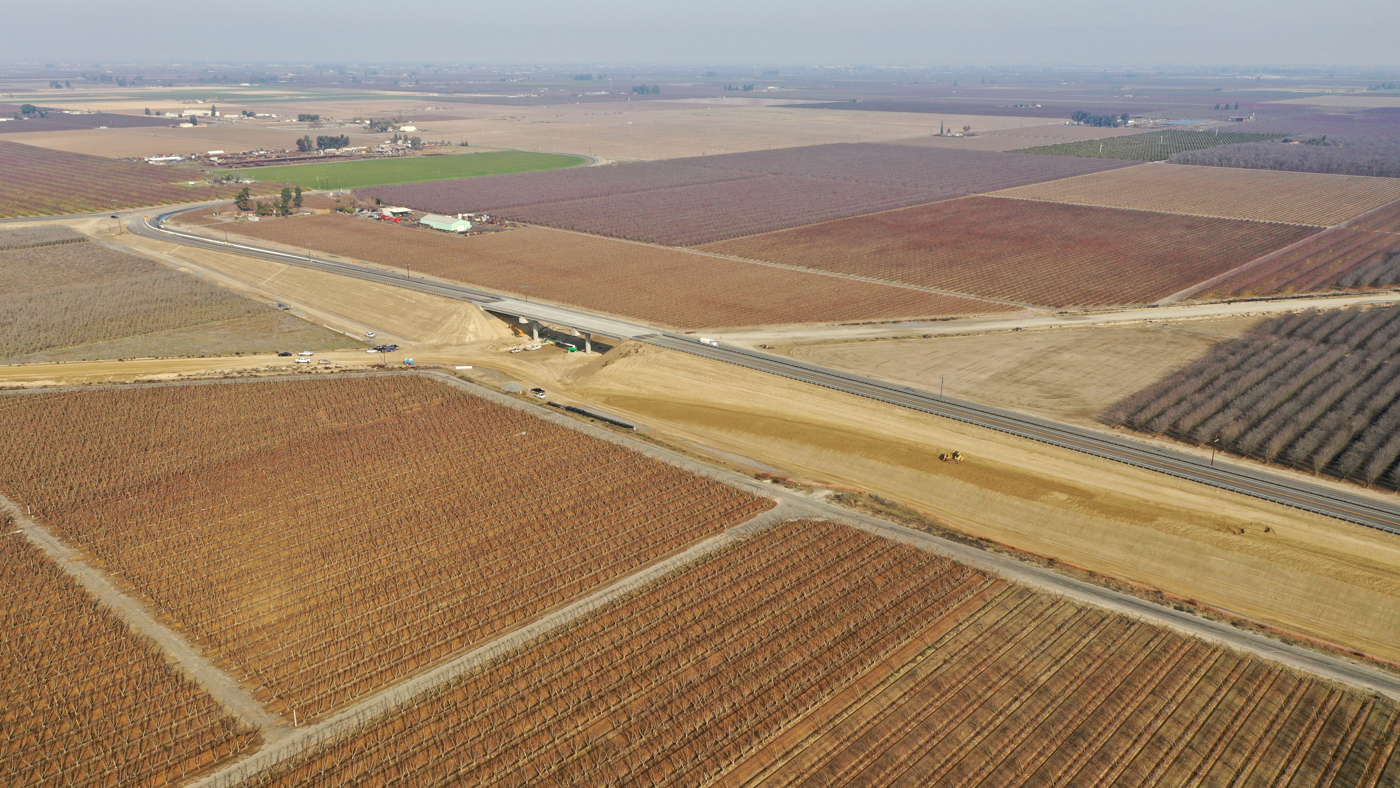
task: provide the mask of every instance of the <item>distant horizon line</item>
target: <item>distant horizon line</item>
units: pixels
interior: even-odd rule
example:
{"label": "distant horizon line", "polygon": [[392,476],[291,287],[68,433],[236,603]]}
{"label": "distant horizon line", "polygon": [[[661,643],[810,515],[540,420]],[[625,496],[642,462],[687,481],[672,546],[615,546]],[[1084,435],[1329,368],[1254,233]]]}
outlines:
{"label": "distant horizon line", "polygon": [[105,60],[79,61],[0,61],[0,69],[73,69],[123,67],[200,68],[366,68],[401,67],[417,69],[446,68],[457,70],[502,69],[508,68],[534,70],[549,69],[671,69],[689,71],[700,69],[795,69],[806,71],[840,69],[874,71],[920,70],[953,73],[965,73],[989,70],[1076,71],[1101,72],[1137,71],[1172,73],[1227,75],[1318,74],[1336,72],[1359,76],[1368,71],[1400,72],[1400,65],[1319,64],[1287,65],[1264,63],[1206,64],[1197,65],[1162,63],[1121,64],[1047,63],[917,64],[757,62],[706,62],[502,61],[438,61],[418,59],[362,61],[316,59],[297,61],[174,60],[169,61]]}

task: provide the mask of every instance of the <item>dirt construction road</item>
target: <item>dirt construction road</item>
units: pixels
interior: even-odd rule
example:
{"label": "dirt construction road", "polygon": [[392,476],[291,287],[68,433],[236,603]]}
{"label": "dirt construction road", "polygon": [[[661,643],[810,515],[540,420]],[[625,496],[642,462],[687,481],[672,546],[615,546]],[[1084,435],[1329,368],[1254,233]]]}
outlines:
{"label": "dirt construction road", "polygon": [[[31,364],[0,367],[0,386],[50,386],[117,382],[170,380],[232,374],[274,374],[369,368],[379,366],[382,358],[401,364],[401,356],[383,357],[358,351],[331,351],[314,355],[310,364],[294,364],[293,359],[269,355],[257,355],[233,357],[114,360]],[[319,364],[322,359],[330,360],[332,364]]]}

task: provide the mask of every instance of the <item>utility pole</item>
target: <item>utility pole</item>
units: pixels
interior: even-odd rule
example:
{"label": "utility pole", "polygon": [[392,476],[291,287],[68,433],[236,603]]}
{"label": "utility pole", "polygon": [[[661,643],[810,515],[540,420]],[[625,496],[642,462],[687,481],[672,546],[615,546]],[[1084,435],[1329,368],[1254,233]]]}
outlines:
{"label": "utility pole", "polygon": [[943,399],[944,391],[944,380],[947,375],[940,375],[940,389],[939,396],[940,400]]}

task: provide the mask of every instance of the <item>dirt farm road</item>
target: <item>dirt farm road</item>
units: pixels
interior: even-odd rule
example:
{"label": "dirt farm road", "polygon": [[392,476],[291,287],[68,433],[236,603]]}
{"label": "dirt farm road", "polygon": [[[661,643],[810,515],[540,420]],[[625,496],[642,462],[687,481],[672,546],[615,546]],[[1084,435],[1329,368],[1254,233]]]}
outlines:
{"label": "dirt farm road", "polygon": [[241,722],[258,729],[265,741],[277,739],[277,731],[285,728],[286,723],[268,711],[233,678],[207,660],[183,636],[160,621],[140,602],[120,591],[103,572],[89,564],[74,550],[30,518],[16,504],[0,496],[0,508],[12,514],[27,538],[48,555],[99,602],[110,609],[133,630],[150,638],[192,679]]}

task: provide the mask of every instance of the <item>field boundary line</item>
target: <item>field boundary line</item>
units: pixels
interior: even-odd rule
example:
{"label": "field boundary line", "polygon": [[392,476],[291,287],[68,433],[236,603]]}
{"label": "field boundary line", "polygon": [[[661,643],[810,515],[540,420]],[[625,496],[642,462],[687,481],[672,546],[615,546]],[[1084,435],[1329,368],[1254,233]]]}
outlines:
{"label": "field boundary line", "polygon": [[[569,234],[597,240],[621,243],[751,265],[768,267],[799,273],[826,277],[983,302],[1001,304],[1034,311],[1050,311],[1050,308],[1037,305],[850,274],[722,254],[685,246],[671,246],[657,243],[597,234],[546,225],[521,222],[523,229]],[[498,287],[491,287],[463,279],[453,279],[441,275],[417,273],[415,277],[449,284],[480,288],[504,298],[523,298],[525,294]],[[317,256],[356,265],[367,265],[396,274],[400,269],[389,264],[318,250]],[[244,235],[235,231],[244,241],[291,253],[298,249],[290,244]],[[180,230],[210,241],[219,239],[197,231],[208,228],[185,226]],[[640,318],[590,310],[619,320],[634,321]],[[579,306],[562,302],[553,302],[564,308],[585,309]],[[770,232],[781,232],[814,225],[802,225]]]}
{"label": "field boundary line", "polygon": [[1028,197],[988,193],[980,196],[1006,200],[1014,200],[1110,210],[1129,211],[1174,216],[1182,216],[1259,224],[1278,225],[1294,227],[1308,227],[1323,230],[1331,229],[1338,225],[1323,225],[1311,223],[1279,221],[1213,214],[1206,214],[1132,207],[1102,205],[1044,198]]}
{"label": "field boundary line", "polygon": [[1261,256],[1223,273],[1160,299],[1156,304],[1163,305],[1177,302],[1239,274],[1261,266],[1277,257],[1290,252],[1342,227],[1339,225],[1305,237],[1291,244]]}
{"label": "field boundary line", "polygon": [[779,502],[777,506],[726,530],[622,578],[584,597],[492,639],[429,671],[407,679],[359,701],[317,724],[294,730],[251,755],[187,786],[191,788],[223,788],[235,786],[303,753],[315,750],[344,734],[355,731],[384,715],[391,714],[424,698],[441,686],[575,622],[585,616],[646,586],[783,521],[800,517],[796,507]]}
{"label": "field boundary line", "polygon": [[1354,228],[1350,225],[1370,217],[1400,203],[1400,200],[1395,200],[1381,205],[1371,210],[1353,217],[1337,225],[1336,228],[1345,229],[1359,229],[1359,231],[1370,232],[1385,235],[1400,235],[1400,230],[1382,230],[1363,228]]}
{"label": "field boundary line", "polygon": [[[671,246],[657,243],[597,234],[546,225],[526,224],[530,228],[565,233],[672,251],[676,251],[723,260],[873,284],[986,302],[997,303],[1038,311],[1052,311],[1052,308],[1014,301],[863,276],[737,256],[699,249],[694,246]],[[983,196],[974,194],[961,196],[902,208],[889,209],[848,217],[725,239],[705,243],[721,243],[791,231],[841,221],[856,219],[970,197]]]}
{"label": "field boundary line", "polygon": [[272,714],[231,676],[213,664],[188,642],[186,638],[163,623],[140,601],[120,591],[106,572],[88,563],[78,552],[31,518],[8,497],[0,496],[0,506],[15,518],[21,532],[85,590],[98,603],[111,611],[138,635],[150,638],[161,651],[174,662],[180,671],[241,722],[258,729],[266,741],[287,727],[282,719]]}

